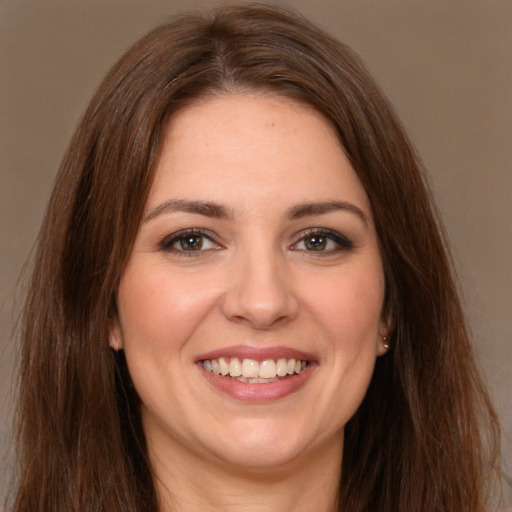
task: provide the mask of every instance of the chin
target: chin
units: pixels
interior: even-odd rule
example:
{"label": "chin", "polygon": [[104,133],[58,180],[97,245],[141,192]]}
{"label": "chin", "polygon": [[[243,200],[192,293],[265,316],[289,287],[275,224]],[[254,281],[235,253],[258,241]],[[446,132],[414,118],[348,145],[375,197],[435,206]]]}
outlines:
{"label": "chin", "polygon": [[211,453],[226,464],[249,470],[254,470],[276,468],[284,468],[289,464],[306,455],[318,444],[319,440],[312,431],[309,436],[298,424],[292,429],[288,423],[282,426],[271,420],[252,419],[243,421],[238,421],[236,426],[232,428],[225,428],[223,434],[214,446],[210,443]]}

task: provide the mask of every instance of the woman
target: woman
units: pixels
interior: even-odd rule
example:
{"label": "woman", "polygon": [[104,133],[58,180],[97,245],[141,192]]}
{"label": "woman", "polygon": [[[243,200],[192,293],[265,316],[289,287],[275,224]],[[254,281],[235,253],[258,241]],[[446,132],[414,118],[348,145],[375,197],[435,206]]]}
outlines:
{"label": "woman", "polygon": [[160,27],[138,42],[111,70],[91,102],[64,158],[43,224],[24,316],[19,416],[20,470],[13,510],[93,511],[218,510],[483,511],[488,504],[493,474],[498,472],[498,425],[478,373],[468,339],[444,237],[422,175],[421,165],[391,108],[357,57],[347,48],[300,17],[275,8],[243,6],[220,9],[209,17],[183,15]]}

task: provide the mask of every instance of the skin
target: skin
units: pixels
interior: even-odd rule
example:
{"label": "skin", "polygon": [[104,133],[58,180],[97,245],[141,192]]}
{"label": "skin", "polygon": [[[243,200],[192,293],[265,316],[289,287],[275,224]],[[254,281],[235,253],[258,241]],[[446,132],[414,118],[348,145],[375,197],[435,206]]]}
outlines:
{"label": "skin", "polygon": [[[142,419],[162,507],[178,510],[289,510],[335,510],[343,445],[343,429],[365,396],[377,357],[386,351],[382,341],[388,322],[382,318],[385,279],[369,200],[327,120],[311,108],[274,95],[240,95],[208,98],[178,113],[170,122],[143,220],[118,290],[118,319],[112,329],[112,347],[125,350],[129,370],[141,400]],[[304,351],[313,356],[316,363],[303,387],[279,399],[255,403],[230,396],[211,385],[196,361],[204,353],[237,345],[259,348],[285,347]],[[219,204],[225,215],[220,217],[166,204],[169,200]],[[350,245],[325,235],[318,250],[312,250],[312,230],[328,229],[350,240]],[[195,229],[205,230],[192,236],[203,243],[201,250],[192,251],[175,233]],[[302,209],[302,215],[292,217],[299,204],[345,202],[343,208]]]}

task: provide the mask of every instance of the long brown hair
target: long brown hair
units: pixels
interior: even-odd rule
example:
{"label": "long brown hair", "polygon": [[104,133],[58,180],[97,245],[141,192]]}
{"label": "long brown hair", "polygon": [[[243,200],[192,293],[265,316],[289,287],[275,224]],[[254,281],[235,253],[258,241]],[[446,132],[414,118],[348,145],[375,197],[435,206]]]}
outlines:
{"label": "long brown hair", "polygon": [[255,91],[273,92],[313,106],[332,124],[370,200],[381,245],[386,275],[385,311],[395,320],[390,352],[378,359],[372,382],[359,410],[346,426],[339,510],[354,512],[481,512],[486,508],[492,472],[498,472],[498,426],[470,347],[446,242],[419,161],[391,107],[357,56],[347,47],[292,11],[261,5],[225,7],[205,16],[186,14],[170,20],[136,43],[112,69],[89,104],[61,165],[39,237],[22,324],[22,356],[19,397],[19,474],[12,502],[13,511],[90,511],[127,512],[156,511],[158,506],[135,394],[123,357],[109,349],[109,326],[115,315],[115,293],[139,225],[169,117],[192,102],[208,95]]}

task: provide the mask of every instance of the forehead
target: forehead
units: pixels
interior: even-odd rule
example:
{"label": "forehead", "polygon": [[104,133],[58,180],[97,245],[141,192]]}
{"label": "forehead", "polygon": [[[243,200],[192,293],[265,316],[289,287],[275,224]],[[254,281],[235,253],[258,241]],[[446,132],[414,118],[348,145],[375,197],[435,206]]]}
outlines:
{"label": "forehead", "polygon": [[218,96],[200,101],[180,111],[170,119],[148,203],[149,208],[169,198],[182,197],[231,203],[236,207],[237,199],[265,202],[270,198],[282,201],[339,200],[350,199],[369,209],[366,194],[346,155],[332,126],[322,115],[309,106],[279,96],[246,94],[231,96]]}

